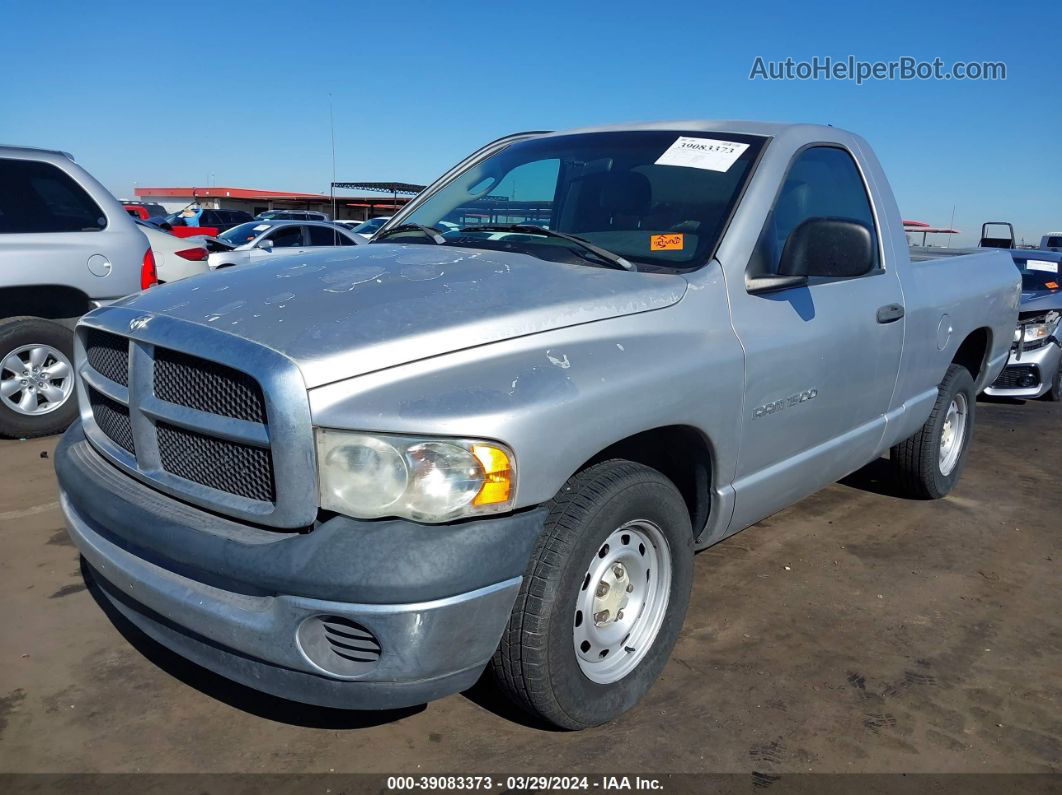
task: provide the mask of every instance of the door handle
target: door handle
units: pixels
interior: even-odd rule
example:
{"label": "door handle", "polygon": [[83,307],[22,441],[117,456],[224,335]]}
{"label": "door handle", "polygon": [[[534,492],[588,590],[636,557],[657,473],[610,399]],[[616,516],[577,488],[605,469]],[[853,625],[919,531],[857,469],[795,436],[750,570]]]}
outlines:
{"label": "door handle", "polygon": [[884,324],[894,322],[904,317],[905,310],[902,304],[890,304],[880,307],[877,311],[876,318],[878,323]]}

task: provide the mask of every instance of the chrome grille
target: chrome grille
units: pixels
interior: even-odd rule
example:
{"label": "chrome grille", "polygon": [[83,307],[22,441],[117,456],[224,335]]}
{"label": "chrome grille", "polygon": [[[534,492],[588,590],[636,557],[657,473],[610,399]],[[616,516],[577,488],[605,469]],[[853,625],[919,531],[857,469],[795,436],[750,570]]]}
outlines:
{"label": "chrome grille", "polygon": [[272,502],[275,498],[273,471],[269,451],[262,448],[221,439],[184,429],[159,421],[156,427],[161,464],[165,470],[179,477],[222,491],[261,501]]}
{"label": "chrome grille", "polygon": [[[182,500],[259,524],[302,529],[312,524],[317,514],[316,465],[307,394],[299,369],[283,355],[236,336],[163,315],[149,315],[124,307],[106,307],[79,321],[75,350],[82,421],[87,437],[98,450],[128,474]],[[209,354],[209,359],[181,351],[183,347]]]}
{"label": "chrome grille", "polygon": [[160,348],[155,351],[154,390],[158,398],[180,405],[232,418],[265,424],[266,418],[263,395],[259,386],[250,376],[232,368],[176,351]]}

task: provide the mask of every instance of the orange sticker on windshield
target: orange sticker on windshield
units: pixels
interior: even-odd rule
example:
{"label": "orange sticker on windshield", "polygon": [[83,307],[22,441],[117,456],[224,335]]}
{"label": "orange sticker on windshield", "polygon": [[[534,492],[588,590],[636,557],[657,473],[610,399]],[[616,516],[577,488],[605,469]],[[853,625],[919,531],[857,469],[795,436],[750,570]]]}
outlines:
{"label": "orange sticker on windshield", "polygon": [[652,235],[650,239],[650,247],[651,251],[667,251],[682,250],[684,247],[684,234],[666,234],[664,235]]}
{"label": "orange sticker on windshield", "polygon": [[1045,282],[1045,286],[1049,289],[1054,290],[1059,289],[1058,283],[1053,281]]}

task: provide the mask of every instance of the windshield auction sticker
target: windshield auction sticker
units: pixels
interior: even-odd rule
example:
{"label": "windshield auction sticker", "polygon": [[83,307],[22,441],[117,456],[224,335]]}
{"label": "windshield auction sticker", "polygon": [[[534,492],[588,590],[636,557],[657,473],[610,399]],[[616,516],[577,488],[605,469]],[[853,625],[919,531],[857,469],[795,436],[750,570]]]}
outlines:
{"label": "windshield auction sticker", "polygon": [[1043,272],[1058,273],[1059,271],[1059,263],[1033,259],[1029,259],[1026,264],[1027,270],[1045,271]]}
{"label": "windshield auction sticker", "polygon": [[748,144],[712,139],[681,136],[654,162],[659,165],[682,166],[722,172],[726,172],[743,153],[748,148]]}
{"label": "windshield auction sticker", "polygon": [[650,251],[668,251],[683,250],[684,246],[684,234],[662,234],[660,235],[652,235],[650,238]]}

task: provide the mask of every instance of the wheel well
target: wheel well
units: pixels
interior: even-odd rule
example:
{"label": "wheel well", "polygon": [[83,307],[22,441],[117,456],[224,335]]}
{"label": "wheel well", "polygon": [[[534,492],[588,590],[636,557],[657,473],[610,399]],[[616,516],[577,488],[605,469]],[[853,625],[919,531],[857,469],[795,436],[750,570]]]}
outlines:
{"label": "wheel well", "polygon": [[603,450],[585,463],[582,469],[604,460],[620,458],[636,462],[654,468],[670,479],[678,489],[686,503],[695,536],[706,526],[710,508],[711,456],[707,440],[699,430],[688,426],[665,426],[636,434],[616,442]]}
{"label": "wheel well", "polygon": [[957,350],[951,362],[965,367],[970,373],[975,383],[979,383],[980,378],[986,366],[990,347],[991,334],[989,329],[982,327],[970,333],[964,340]]}
{"label": "wheel well", "polygon": [[62,285],[37,285],[0,288],[0,319],[19,316],[32,316],[52,320],[76,318],[86,313],[90,308],[90,301],[86,294],[75,288]]}

